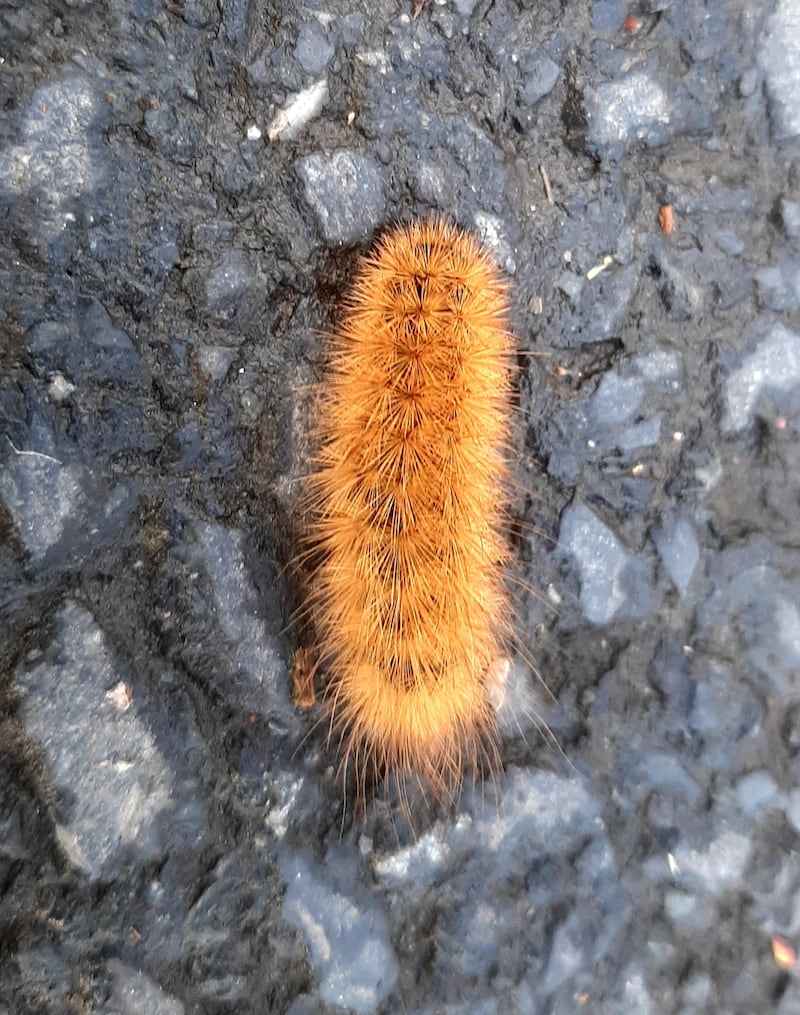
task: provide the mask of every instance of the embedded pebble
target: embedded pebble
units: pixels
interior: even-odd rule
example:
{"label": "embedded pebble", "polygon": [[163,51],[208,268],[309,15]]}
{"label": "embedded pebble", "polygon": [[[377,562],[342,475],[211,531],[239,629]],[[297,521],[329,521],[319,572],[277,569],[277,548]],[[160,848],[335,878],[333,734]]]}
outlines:
{"label": "embedded pebble", "polygon": [[305,196],[315,215],[324,238],[329,242],[347,243],[355,241],[373,230],[382,217],[385,204],[384,184],[380,170],[373,160],[354,152],[341,149],[329,155],[313,154],[302,158],[298,164],[298,171],[304,186]]}
{"label": "embedded pebble", "polygon": [[180,253],[177,243],[170,239],[166,239],[151,248],[147,254],[147,267],[152,277],[158,281],[162,280],[172,268],[180,264]]}
{"label": "embedded pebble", "polygon": [[47,558],[52,564],[78,561],[94,548],[110,542],[126,522],[138,499],[138,484],[131,480],[124,480],[109,489],[106,483],[99,481],[84,465],[63,463],[53,457],[30,448],[11,454],[0,474],[0,498],[14,521],[23,543],[35,564],[43,564]]}
{"label": "embedded pebble", "polygon": [[749,97],[754,93],[759,84],[760,74],[758,68],[752,67],[744,71],[739,80],[739,92],[742,97]]}
{"label": "embedded pebble", "polygon": [[623,1008],[620,1015],[624,1012],[635,1012],[639,1015],[656,1015],[647,985],[644,973],[635,967],[626,970],[624,980]]}
{"label": "embedded pebble", "polygon": [[709,974],[695,974],[685,985],[683,991],[683,1010],[686,1015],[691,1015],[695,1012],[699,1015],[707,1010],[707,1006],[712,996],[713,982]]}
{"label": "embedded pebble", "polygon": [[393,890],[423,888],[435,879],[449,865],[460,850],[482,844],[498,855],[496,870],[501,871],[531,848],[540,850],[557,843],[575,842],[593,826],[599,814],[597,801],[593,799],[586,784],[577,778],[568,778],[551,773],[510,769],[503,780],[498,808],[487,813],[479,788],[464,797],[465,815],[451,827],[445,840],[436,831],[421,836],[412,845],[395,851],[375,862],[374,869],[387,887]]}
{"label": "embedded pebble", "polygon": [[755,412],[762,392],[767,391],[778,396],[792,391],[800,382],[800,335],[780,323],[775,323],[753,352],[746,356],[739,367],[731,372],[724,386],[726,410],[722,425],[725,431],[740,430],[750,423]]}
{"label": "embedded pebble", "polygon": [[[731,549],[717,557],[711,576],[713,590],[707,601],[704,623],[708,630],[736,631],[738,644],[737,653],[750,673],[757,675],[769,688],[772,701],[791,701],[795,692],[797,667],[800,663],[800,600],[797,581],[787,581],[776,564],[765,561],[764,548],[757,544],[737,550]],[[757,721],[759,712],[750,693],[741,687],[735,699],[713,702],[723,732],[726,726],[738,736]],[[725,671],[719,673],[716,666],[708,671],[712,686],[717,685],[717,693],[723,695],[724,682],[730,675]],[[741,711],[737,714],[730,711],[737,700]]]}
{"label": "embedded pebble", "polygon": [[160,855],[165,839],[165,821],[175,809],[173,773],[135,707],[123,712],[115,708],[105,693],[125,678],[107,646],[105,636],[89,612],[70,600],[58,613],[54,660],[18,667],[15,678],[24,729],[40,746],[46,760],[45,779],[65,795],[57,813],[57,839],[71,863],[94,878],[114,876],[132,856],[140,860]]}
{"label": "embedded pebble", "polygon": [[713,230],[712,237],[714,241],[724,253],[738,257],[747,249],[744,241],[734,230]]}
{"label": "embedded pebble", "polygon": [[782,198],[780,204],[780,211],[781,223],[787,238],[795,242],[800,241],[800,201],[794,201],[786,198]]}
{"label": "embedded pebble", "polygon": [[59,542],[69,519],[86,506],[81,484],[83,469],[79,466],[68,466],[28,449],[7,464],[0,477],[0,497],[14,520],[26,549],[36,561],[42,559],[50,548]]}
{"label": "embedded pebble", "polygon": [[398,973],[397,961],[390,946],[385,918],[376,905],[357,904],[328,883],[322,870],[316,870],[310,862],[298,855],[284,855],[280,863],[286,886],[283,908],[284,916],[301,931],[306,942],[316,983],[316,992],[323,1003],[365,1014],[374,1012],[392,990]]}
{"label": "embedded pebble", "polygon": [[584,279],[580,276],[568,271],[562,273],[558,280],[558,287],[568,298],[574,307],[578,305],[584,286]]}
{"label": "embedded pebble", "polygon": [[539,47],[532,47],[521,56],[520,67],[523,77],[522,100],[527,105],[532,106],[551,92],[555,85],[560,73],[560,67]]}
{"label": "embedded pebble", "polygon": [[122,1015],[183,1015],[185,1007],[181,1001],[165,992],[157,983],[144,973],[116,959],[110,959],[106,964],[106,969],[111,973],[113,984],[112,996],[109,1000],[107,1009],[110,1015],[118,1013]]}
{"label": "embedded pebble", "polygon": [[800,134],[800,0],[779,0],[774,12],[768,20],[760,52],[760,63],[765,75],[768,93],[770,97],[773,129],[777,138],[786,139]]}
{"label": "embedded pebble", "polygon": [[639,449],[651,447],[659,444],[661,433],[661,414],[655,414],[647,420],[621,430],[615,437],[608,440],[606,445],[615,447],[623,452],[631,452]]}
{"label": "embedded pebble", "polygon": [[644,795],[650,794],[650,787],[654,786],[660,789],[678,792],[692,798],[698,798],[701,794],[700,786],[687,774],[685,769],[678,759],[667,754],[658,753],[649,755],[645,760],[642,766],[642,787]]}
{"label": "embedded pebble", "polygon": [[325,69],[333,57],[335,49],[322,26],[315,20],[302,25],[295,50],[295,58],[306,73],[310,75],[318,75]]}
{"label": "embedded pebble", "polygon": [[208,275],[206,283],[206,297],[209,308],[223,314],[233,313],[243,297],[255,283],[255,274],[248,256],[239,250],[227,250]]}
{"label": "embedded pebble", "polygon": [[76,312],[61,319],[45,318],[31,328],[29,335],[29,346],[38,370],[43,374],[61,373],[75,385],[90,380],[112,381],[126,388],[142,387],[148,380],[147,368],[128,334],[114,324],[105,306],[95,298],[81,300]]}
{"label": "embedded pebble", "polygon": [[92,136],[100,108],[99,99],[88,79],[73,73],[41,85],[34,93],[25,119],[20,143],[0,152],[0,175],[5,187],[20,193],[36,192],[36,213],[29,225],[40,230],[44,239],[53,239],[75,222],[73,201],[97,184],[100,170],[92,150],[97,141]]}
{"label": "embedded pebble", "polygon": [[581,604],[585,615],[592,623],[605,624],[616,618],[645,616],[650,611],[652,603],[652,583],[650,567],[646,561],[627,551],[611,530],[584,504],[572,504],[561,518],[560,545],[575,558],[581,585]]}
{"label": "embedded pebble", "polygon": [[675,852],[675,857],[680,874],[681,882],[711,896],[719,895],[729,888],[740,883],[744,875],[751,857],[753,846],[751,840],[740,833],[730,830],[725,830],[703,847],[694,848],[685,842],[680,843]]}
{"label": "embedded pebble", "polygon": [[690,264],[663,254],[659,257],[659,265],[661,273],[661,295],[667,310],[679,320],[686,320],[697,314],[703,303],[703,291],[697,280]]}
{"label": "embedded pebble", "polygon": [[236,353],[233,349],[223,346],[203,346],[197,351],[198,361],[202,369],[215,381],[220,381],[226,376],[235,357]]}
{"label": "embedded pebble", "polygon": [[706,752],[710,763],[723,767],[726,765],[730,742],[738,743],[756,728],[760,717],[760,709],[757,701],[751,693],[739,691],[735,696],[730,693],[734,682],[730,667],[720,663],[708,663],[704,678],[697,683],[689,719],[689,728],[704,737]]}
{"label": "embedded pebble", "polygon": [[599,814],[597,801],[591,797],[588,785],[577,777],[568,778],[550,773],[512,769],[504,782],[498,811],[489,813],[484,810],[479,791],[475,791],[471,804],[474,814],[474,826],[469,829],[463,827],[457,835],[491,844],[498,849],[498,858],[511,862],[525,844],[535,844],[539,849],[558,842],[573,841],[591,827]]}
{"label": "embedded pebble", "polygon": [[[424,904],[438,885],[445,885],[445,903],[439,908],[434,933],[436,971],[441,975],[490,977],[497,966],[516,969],[519,962],[527,972],[515,991],[518,997],[545,995],[553,999],[554,1010],[568,1010],[569,999],[590,974],[589,970],[611,952],[627,918],[627,905],[615,872],[614,854],[604,832],[599,804],[586,780],[545,772],[510,768],[501,781],[497,806],[488,806],[481,788],[466,791],[457,821],[436,827],[412,844],[373,861],[373,869],[393,898]],[[532,958],[524,940],[504,918],[503,895],[510,880],[518,885],[517,902],[539,933],[544,925],[554,932],[552,947]],[[558,875],[563,850],[571,855],[568,888]],[[574,899],[574,907],[565,907],[565,892]],[[479,1001],[466,1010],[476,1011]]]}
{"label": "embedded pebble", "polygon": [[686,597],[699,557],[699,547],[693,526],[685,518],[678,518],[655,533],[655,542],[666,571],[682,598]]}
{"label": "embedded pebble", "polygon": [[706,900],[695,894],[688,894],[682,891],[673,890],[665,893],[665,912],[669,919],[678,927],[687,931],[701,932],[707,930],[714,921],[714,912],[707,904]]}
{"label": "embedded pebble", "polygon": [[623,27],[627,12],[627,4],[622,0],[595,0],[592,6],[592,29],[600,35],[616,33]]}
{"label": "embedded pebble", "polygon": [[615,424],[619,425],[631,422],[640,408],[645,392],[644,382],[636,376],[622,377],[616,373],[612,372],[604,375],[591,403],[592,412],[597,422],[607,425]]}
{"label": "embedded pebble", "polygon": [[241,707],[277,715],[291,715],[293,710],[287,693],[279,694],[277,688],[283,688],[286,662],[278,638],[270,632],[254,607],[259,600],[245,561],[242,533],[208,523],[197,527],[197,549],[210,577],[217,618],[233,653],[243,679],[237,689]]}
{"label": "embedded pebble", "polygon": [[789,672],[800,665],[800,608],[794,594],[790,597],[778,593],[775,597],[774,609],[775,627],[775,634],[784,654],[786,668]]}
{"label": "embedded pebble", "polygon": [[794,310],[800,307],[800,262],[788,259],[782,259],[779,265],[771,265],[756,271],[756,280],[760,298],[767,307],[777,312]]}
{"label": "embedded pebble", "polygon": [[590,142],[601,148],[608,148],[614,153],[622,151],[634,139],[642,139],[652,144],[663,139],[665,131],[671,120],[671,103],[662,86],[644,71],[634,71],[618,80],[587,87],[584,97]]}
{"label": "embedded pebble", "polygon": [[794,788],[789,795],[788,804],[786,810],[787,817],[796,831],[800,833],[800,790]]}
{"label": "embedded pebble", "polygon": [[736,794],[739,805],[745,813],[751,816],[755,816],[765,809],[782,805],[783,796],[774,780],[766,771],[755,771],[741,778],[736,785]]}
{"label": "embedded pebble", "polygon": [[632,362],[632,366],[639,375],[651,384],[657,384],[666,388],[671,391],[679,391],[679,380],[683,372],[681,356],[676,352],[664,349],[654,349],[637,357]]}

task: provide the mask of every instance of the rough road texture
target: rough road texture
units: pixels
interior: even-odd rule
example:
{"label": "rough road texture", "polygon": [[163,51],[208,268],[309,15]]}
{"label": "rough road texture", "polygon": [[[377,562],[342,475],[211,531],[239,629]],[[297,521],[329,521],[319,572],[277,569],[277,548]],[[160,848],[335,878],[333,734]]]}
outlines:
{"label": "rough road texture", "polygon": [[[35,0],[0,4],[0,297],[0,1013],[370,1013],[701,1015],[800,1010],[798,974],[775,961],[773,940],[800,941],[800,0],[528,2],[505,0],[340,1],[321,8],[252,0]],[[361,819],[335,779],[336,755],[290,699],[292,517],[308,454],[309,392],[356,257],[385,225],[436,209],[480,233],[511,278],[520,348],[520,402],[516,560],[520,653],[509,674],[501,778],[465,793],[452,814],[436,817],[420,805],[410,834],[392,788],[379,787]],[[660,206],[673,207],[674,231],[661,231]]]}

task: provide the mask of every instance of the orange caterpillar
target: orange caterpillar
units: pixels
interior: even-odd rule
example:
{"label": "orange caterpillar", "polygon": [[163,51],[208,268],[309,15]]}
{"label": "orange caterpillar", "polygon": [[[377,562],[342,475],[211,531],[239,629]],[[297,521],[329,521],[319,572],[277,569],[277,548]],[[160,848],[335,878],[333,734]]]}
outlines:
{"label": "orange caterpillar", "polygon": [[310,608],[317,639],[318,662],[326,676],[325,701],[331,728],[341,739],[345,760],[354,762],[360,787],[368,770],[379,776],[387,770],[415,773],[441,798],[459,787],[465,767],[496,759],[495,718],[488,690],[509,635],[510,604],[503,577],[509,553],[505,533],[513,339],[509,333],[507,287],[490,257],[470,235],[444,221],[431,219],[400,227],[385,236],[363,261],[332,348],[315,435],[319,446],[308,488],[311,515],[309,539],[317,555],[310,584]]}

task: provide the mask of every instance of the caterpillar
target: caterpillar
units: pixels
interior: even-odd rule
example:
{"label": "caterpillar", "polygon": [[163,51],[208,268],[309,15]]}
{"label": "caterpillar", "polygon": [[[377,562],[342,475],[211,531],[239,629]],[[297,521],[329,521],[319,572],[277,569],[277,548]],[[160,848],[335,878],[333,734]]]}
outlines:
{"label": "caterpillar", "polygon": [[[497,765],[497,738],[491,686],[510,635],[510,598],[503,579],[510,552],[506,535],[514,342],[509,329],[509,288],[490,255],[468,231],[434,217],[400,226],[385,234],[362,260],[339,327],[330,337],[327,369],[319,390],[319,413],[311,432],[316,449],[307,481],[308,541],[312,554],[308,604],[316,645],[316,667],[324,674],[323,704],[331,731],[341,743],[345,771],[352,761],[361,787],[370,771],[378,778],[390,771],[414,775],[440,799],[455,793],[465,770]],[[304,695],[308,684],[307,658],[302,659]]]}

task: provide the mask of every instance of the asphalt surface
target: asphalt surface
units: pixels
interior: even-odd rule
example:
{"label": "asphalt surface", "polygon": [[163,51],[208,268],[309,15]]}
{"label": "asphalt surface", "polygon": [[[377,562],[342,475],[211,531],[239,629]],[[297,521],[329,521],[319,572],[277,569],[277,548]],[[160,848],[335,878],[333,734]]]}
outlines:
{"label": "asphalt surface", "polygon": [[[794,948],[800,943],[800,444],[800,2],[578,3],[443,2],[301,5],[207,0],[0,2],[0,1014],[360,1013],[705,1015],[800,1012]],[[411,828],[393,782],[372,788],[363,814],[337,776],[337,758],[313,716],[291,702],[298,494],[308,465],[315,385],[358,257],[387,226],[436,210],[479,234],[509,277],[520,357],[513,539],[516,652],[501,711],[503,772],[437,813],[411,788]]]}

